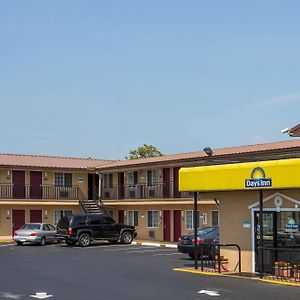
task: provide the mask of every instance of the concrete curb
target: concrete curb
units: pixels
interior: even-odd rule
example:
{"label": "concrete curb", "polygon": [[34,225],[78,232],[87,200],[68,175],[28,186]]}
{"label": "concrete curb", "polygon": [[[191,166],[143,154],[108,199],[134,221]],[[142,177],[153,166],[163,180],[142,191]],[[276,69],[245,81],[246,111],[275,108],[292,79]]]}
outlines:
{"label": "concrete curb", "polygon": [[231,274],[221,273],[207,272],[193,269],[181,268],[173,268],[173,271],[185,272],[189,273],[196,274],[211,276],[215,276],[233,278],[238,278],[242,279],[259,281],[267,283],[283,285],[287,286],[300,287],[300,284],[298,283],[287,282],[272,280],[262,278],[252,277],[242,276]]}
{"label": "concrete curb", "polygon": [[158,247],[170,248],[177,249],[177,245],[164,243],[156,242],[137,241],[133,241],[132,244],[135,245],[151,246]]}

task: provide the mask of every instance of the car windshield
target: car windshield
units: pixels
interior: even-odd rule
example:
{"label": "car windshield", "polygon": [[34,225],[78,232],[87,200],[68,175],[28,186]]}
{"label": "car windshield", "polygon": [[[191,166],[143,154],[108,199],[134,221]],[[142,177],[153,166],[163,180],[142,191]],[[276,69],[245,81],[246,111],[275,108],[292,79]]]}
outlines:
{"label": "car windshield", "polygon": [[40,224],[27,224],[23,225],[20,229],[29,230],[39,230],[41,226]]}

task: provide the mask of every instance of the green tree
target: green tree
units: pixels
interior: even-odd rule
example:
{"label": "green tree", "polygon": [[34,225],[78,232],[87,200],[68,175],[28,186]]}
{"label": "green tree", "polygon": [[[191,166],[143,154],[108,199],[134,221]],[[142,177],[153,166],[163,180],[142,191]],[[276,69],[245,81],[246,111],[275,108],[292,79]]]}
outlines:
{"label": "green tree", "polygon": [[144,144],[143,146],[139,147],[136,149],[130,151],[129,153],[129,157],[126,157],[126,159],[132,159],[147,158],[152,157],[163,156],[164,154],[156,147],[152,145],[150,145]]}

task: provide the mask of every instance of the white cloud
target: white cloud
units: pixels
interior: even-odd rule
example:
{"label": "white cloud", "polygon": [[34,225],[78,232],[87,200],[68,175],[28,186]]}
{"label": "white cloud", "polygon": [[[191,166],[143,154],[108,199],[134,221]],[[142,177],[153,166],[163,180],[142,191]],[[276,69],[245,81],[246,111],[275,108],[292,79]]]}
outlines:
{"label": "white cloud", "polygon": [[298,102],[300,102],[300,94],[289,94],[281,96],[271,98],[271,99],[264,100],[260,102],[253,103],[253,104],[248,106],[248,108],[253,109],[260,109],[260,108],[276,106],[281,105]]}

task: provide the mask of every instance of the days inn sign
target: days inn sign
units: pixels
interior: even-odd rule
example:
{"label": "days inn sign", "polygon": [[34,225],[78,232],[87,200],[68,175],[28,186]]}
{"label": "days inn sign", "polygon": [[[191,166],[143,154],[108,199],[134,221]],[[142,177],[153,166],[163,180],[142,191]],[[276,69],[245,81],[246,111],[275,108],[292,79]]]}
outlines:
{"label": "days inn sign", "polygon": [[245,180],[245,188],[263,188],[272,187],[272,179],[270,178],[266,178],[264,170],[260,167],[256,167],[252,170],[251,174],[251,178]]}
{"label": "days inn sign", "polygon": [[189,168],[181,168],[179,172],[179,191],[217,191],[240,190],[249,190],[291,188],[300,188],[300,159],[281,159],[283,160],[278,160],[254,162],[208,166]]}

